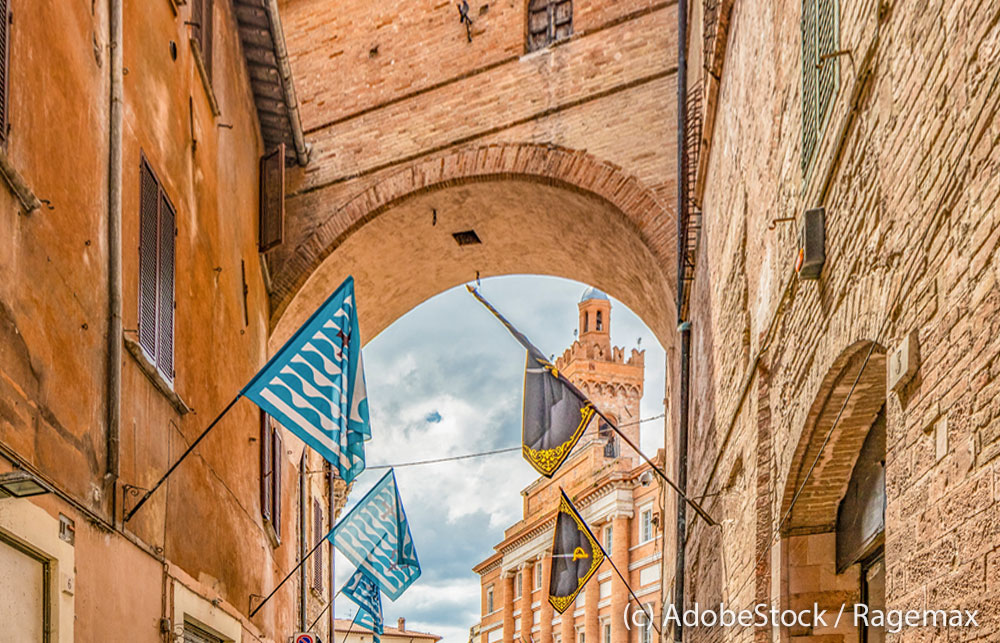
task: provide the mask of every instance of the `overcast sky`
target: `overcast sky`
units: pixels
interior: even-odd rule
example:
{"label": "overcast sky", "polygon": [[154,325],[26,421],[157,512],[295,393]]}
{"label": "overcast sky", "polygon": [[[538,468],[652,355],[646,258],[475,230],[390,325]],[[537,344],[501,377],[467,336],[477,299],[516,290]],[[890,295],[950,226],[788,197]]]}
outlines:
{"label": "overcast sky", "polygon": [[[524,350],[470,294],[461,286],[441,294],[409,312],[365,346],[364,357],[373,435],[365,450],[368,465],[393,464],[519,446]],[[396,474],[422,568],[422,575],[396,603],[384,598],[385,624],[394,626],[398,617],[406,617],[408,628],[444,635],[444,643],[467,643],[469,628],[479,621],[480,583],[471,568],[493,553],[506,527],[521,518],[521,490],[538,476],[517,452],[442,464],[396,468]],[[572,343],[577,325],[577,304],[586,285],[551,277],[517,276],[483,280],[480,292],[547,355],[560,354]],[[629,309],[612,298],[611,341],[630,350],[640,337],[646,353],[645,393],[641,407],[643,419],[663,413],[664,354],[654,335]],[[650,455],[663,445],[662,420],[642,425],[642,449]],[[347,506],[352,506],[381,476],[385,470],[365,471],[355,483]],[[337,617],[353,618],[356,606],[347,598],[337,599]],[[339,588],[353,571],[348,561],[338,554],[337,575]]]}

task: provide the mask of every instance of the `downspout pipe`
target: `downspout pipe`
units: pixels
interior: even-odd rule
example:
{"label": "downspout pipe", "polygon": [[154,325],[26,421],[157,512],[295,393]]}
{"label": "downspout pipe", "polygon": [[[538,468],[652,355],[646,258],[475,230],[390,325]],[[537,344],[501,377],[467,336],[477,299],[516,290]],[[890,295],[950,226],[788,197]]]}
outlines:
{"label": "downspout pipe", "polygon": [[[677,140],[677,307],[680,345],[679,368],[679,409],[677,440],[677,483],[682,493],[687,494],[688,440],[691,322],[684,319],[685,283],[685,260],[687,229],[688,198],[686,140],[687,110],[687,0],[679,0],[678,5]],[[674,606],[677,614],[682,615],[684,610],[686,527],[686,503],[678,501],[677,505],[674,595]],[[683,618],[674,627],[674,642],[682,643],[684,634]]]}
{"label": "downspout pipe", "polygon": [[274,52],[282,85],[285,104],[291,127],[297,163],[301,166],[308,164],[309,150],[305,142],[303,129],[301,121],[288,53],[279,14],[278,0],[266,0],[265,7],[268,14],[271,34],[274,45]]}
{"label": "downspout pipe", "polygon": [[117,484],[120,472],[120,445],[123,329],[122,312],[122,173],[123,73],[123,0],[108,0],[110,88],[109,107],[108,225],[108,306],[106,400],[106,447],[107,448],[105,486],[111,493],[111,523],[116,522],[117,504]]}

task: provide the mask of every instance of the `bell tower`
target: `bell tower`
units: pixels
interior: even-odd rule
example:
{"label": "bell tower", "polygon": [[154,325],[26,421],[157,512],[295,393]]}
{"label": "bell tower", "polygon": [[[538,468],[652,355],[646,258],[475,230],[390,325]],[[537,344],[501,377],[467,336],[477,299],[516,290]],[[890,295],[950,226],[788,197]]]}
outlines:
{"label": "bell tower", "polygon": [[[629,439],[638,444],[640,428],[638,423],[644,376],[644,352],[633,348],[627,358],[624,348],[612,346],[610,338],[611,302],[606,294],[594,288],[590,288],[584,292],[578,305],[579,317],[578,339],[555,362],[556,367],[594,402],[600,410],[614,420]],[[605,446],[605,458],[630,457],[638,464],[638,456],[621,441],[599,418],[595,418],[588,428],[583,441],[597,441]]]}

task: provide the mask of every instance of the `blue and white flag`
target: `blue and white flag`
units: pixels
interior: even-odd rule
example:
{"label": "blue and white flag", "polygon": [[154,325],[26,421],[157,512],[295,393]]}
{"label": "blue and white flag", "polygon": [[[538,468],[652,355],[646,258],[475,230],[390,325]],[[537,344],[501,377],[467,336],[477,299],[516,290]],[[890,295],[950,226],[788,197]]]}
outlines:
{"label": "blue and white flag", "polygon": [[403,506],[398,493],[394,471],[390,470],[335,527],[328,536],[338,550],[342,553],[356,566],[377,582],[384,593],[394,602],[420,575],[421,570]]}
{"label": "blue and white flag", "polygon": [[364,444],[371,436],[353,280],[349,276],[326,301],[276,354],[241,392],[337,468],[342,479],[349,483],[365,469]]}
{"label": "blue and white flag", "polygon": [[347,596],[359,606],[358,613],[355,617],[355,621],[360,625],[369,629],[373,634],[374,643],[379,643],[379,638],[384,632],[382,611],[381,594],[378,583],[367,574],[363,569],[359,568],[342,588],[341,593]]}

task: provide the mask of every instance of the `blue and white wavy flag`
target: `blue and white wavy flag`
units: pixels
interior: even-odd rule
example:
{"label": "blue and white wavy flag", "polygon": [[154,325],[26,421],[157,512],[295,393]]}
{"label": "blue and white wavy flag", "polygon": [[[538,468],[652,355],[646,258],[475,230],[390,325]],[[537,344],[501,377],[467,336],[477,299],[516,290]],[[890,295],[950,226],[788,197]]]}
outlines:
{"label": "blue and white wavy flag", "polygon": [[372,437],[364,376],[353,279],[349,276],[243,389],[242,393],[335,466],[343,480],[349,483],[365,469],[364,442]]}
{"label": "blue and white wavy flag", "polygon": [[356,566],[377,582],[384,593],[394,602],[420,575],[421,570],[403,506],[398,493],[394,471],[390,470],[336,526],[328,536],[338,550],[342,553]]}
{"label": "blue and white wavy flag", "polygon": [[356,623],[372,631],[374,643],[379,643],[379,638],[384,632],[381,595],[378,583],[367,574],[363,569],[359,568],[341,589],[341,593],[345,595],[357,604],[360,608],[354,619]]}

